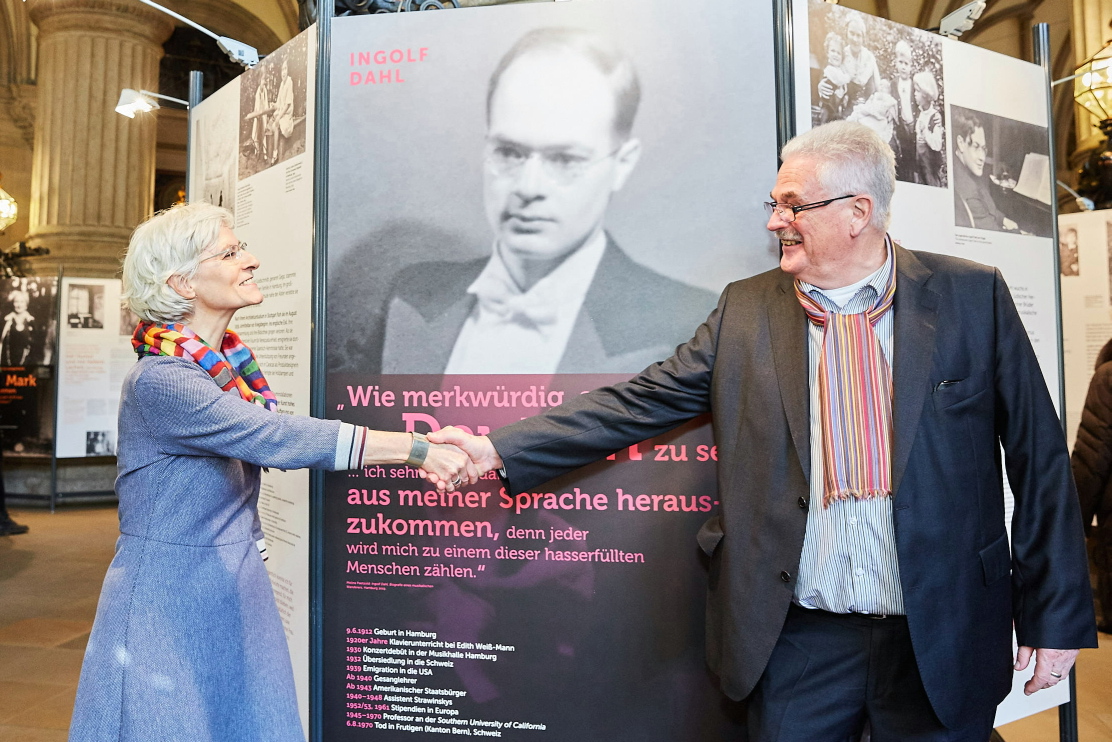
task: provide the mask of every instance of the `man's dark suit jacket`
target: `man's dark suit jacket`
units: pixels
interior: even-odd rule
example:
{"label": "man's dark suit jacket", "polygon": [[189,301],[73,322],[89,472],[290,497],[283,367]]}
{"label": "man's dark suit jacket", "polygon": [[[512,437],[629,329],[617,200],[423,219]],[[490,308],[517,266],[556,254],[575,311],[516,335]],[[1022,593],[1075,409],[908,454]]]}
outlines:
{"label": "man's dark suit jacket", "polygon": [[[606,246],[558,366],[557,373],[632,373],[672,353],[714,306],[715,296],[710,292],[672,280],[631,260],[608,235]],[[413,265],[401,272],[387,303],[381,370],[388,374],[435,374],[444,372],[458,336],[477,300],[467,290],[489,261],[489,257],[463,263],[438,262]],[[503,357],[512,349],[491,347],[492,358]]]}
{"label": "man's dark suit jacket", "polygon": [[[1025,329],[999,271],[968,261],[895,247],[897,286],[894,309],[893,513],[900,577],[916,660],[935,713],[949,728],[971,723],[1009,693],[1012,675],[1011,632],[1013,619],[1020,645],[1060,649],[1096,646],[1093,610],[1079,510],[1062,431]],[[727,286],[712,314],[671,358],[649,367],[631,380],[578,397],[559,408],[491,433],[514,492],[527,490],[564,472],[661,433],[710,409],[717,443],[720,513],[700,530],[699,543],[711,557],[707,623],[708,661],[727,695],[738,700],[749,694],[764,671],[792,599],[805,532],[809,503],[810,447],[807,325],[789,275],[777,269]],[[1011,547],[1006,533],[1000,447],[1015,496]]]}

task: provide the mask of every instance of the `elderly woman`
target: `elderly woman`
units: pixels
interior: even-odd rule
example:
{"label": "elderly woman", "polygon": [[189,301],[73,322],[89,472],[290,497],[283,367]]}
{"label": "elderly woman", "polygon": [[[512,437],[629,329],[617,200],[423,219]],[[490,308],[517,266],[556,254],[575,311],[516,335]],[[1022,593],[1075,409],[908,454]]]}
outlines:
{"label": "elderly woman", "polygon": [[283,742],[303,739],[287,644],[263,560],[257,504],[261,467],[351,469],[367,465],[409,462],[456,486],[476,481],[476,471],[456,448],[428,444],[420,435],[373,431],[335,421],[276,414],[276,400],[254,356],[228,325],[237,310],[264,300],[253,278],[259,263],[234,236],[230,212],[207,204],[192,204],[161,212],[135,230],[123,267],[123,299],[140,320],[132,341],[140,359],[124,379],[120,402],[117,492],[121,535],[104,584],[81,675],[69,740],[191,740]]}

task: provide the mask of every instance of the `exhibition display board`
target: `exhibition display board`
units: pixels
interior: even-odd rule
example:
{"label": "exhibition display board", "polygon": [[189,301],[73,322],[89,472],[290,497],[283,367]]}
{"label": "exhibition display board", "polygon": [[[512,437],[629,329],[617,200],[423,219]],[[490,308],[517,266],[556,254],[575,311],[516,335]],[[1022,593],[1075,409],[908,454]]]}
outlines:
{"label": "exhibition display board", "polygon": [[[253,350],[279,402],[278,414],[309,414],[313,227],[313,150],[315,111],[316,29],[308,29],[271,54],[257,66],[213,94],[191,112],[191,186],[199,198],[234,212],[237,237],[260,262],[254,279],[267,299],[263,304],[238,311],[231,326]],[[290,648],[303,723],[308,730],[309,689],[309,472],[269,470],[263,472],[258,508],[270,558],[266,563]]]}
{"label": "exhibition display board", "polygon": [[[890,143],[897,156],[897,185],[893,199],[890,235],[906,248],[953,255],[997,267],[1006,280],[1033,345],[1056,406],[1062,398],[1057,255],[1054,239],[1054,186],[1051,168],[1046,74],[1040,66],[818,0],[796,0],[793,4],[794,71],[797,132],[833,120],[854,120],[871,127]],[[1065,683],[1027,698],[1021,688],[1033,672],[1033,664],[1023,673],[1016,673],[1011,694],[997,710],[997,726],[1069,701],[1069,686]],[[1006,482],[1007,519],[1010,523],[1011,495]]]}
{"label": "exhibition display board", "polygon": [[0,386],[0,427],[4,454],[51,456],[54,444],[53,436],[51,368],[54,362],[57,334],[57,301],[58,281],[57,277],[11,277],[0,282],[0,372],[3,380]]}
{"label": "exhibition display board", "polygon": [[1088,388],[1099,352],[1112,338],[1112,220],[1112,212],[1101,210],[1060,215],[1059,220],[1059,242],[1062,307],[1064,374],[1066,407],[1066,431],[1071,451],[1075,440]]}
{"label": "exhibition display board", "polygon": [[[1057,275],[1045,73],[1038,67],[827,3],[789,0],[791,23],[773,16],[773,4],[704,3],[684,14],[662,0],[579,0],[467,9],[451,13],[397,13],[338,18],[300,35],[191,111],[190,193],[235,212],[237,235],[262,262],[255,275],[267,301],[237,314],[233,327],[254,350],[286,414],[319,414],[383,430],[429,432],[451,424],[479,434],[551,408],[571,396],[629,377],[691,337],[727,283],[774,267],[779,256],[761,205],[775,180],[778,134],[845,117],[873,126],[892,144],[899,162],[891,235],[906,247],[955,255],[997,266],[1008,281],[1054,396],[1060,399]],[[706,566],[694,534],[716,508],[716,451],[706,417],[525,493],[506,491],[494,473],[454,495],[438,495],[411,466],[384,466],[323,476],[310,507],[308,472],[265,472],[259,510],[271,557],[267,564],[290,645],[303,721],[315,740],[387,740],[448,734],[552,739],[710,740],[735,733],[740,718],[705,667],[703,633]],[[1068,685],[1028,698],[1013,693],[999,711],[998,724],[1068,701]],[[611,79],[603,81],[584,55],[603,60]]]}
{"label": "exhibition display board", "polygon": [[83,278],[64,276],[61,285],[61,318],[58,329],[58,355],[57,388],[58,420],[55,448],[57,458],[116,455],[117,417],[123,378],[135,362],[135,353],[130,342],[137,322],[127,310],[121,309],[120,298],[121,284],[118,279]]}
{"label": "exhibition display board", "polygon": [[[452,423],[481,433],[542,411],[569,397],[632,375],[691,337],[727,282],[774,267],[778,256],[761,207],[776,176],[774,78],[740,71],[773,69],[771,4],[700,4],[699,12],[677,13],[670,2],[583,0],[428,13],[338,18],[332,25],[328,182],[327,414],[375,428],[427,432]],[[703,660],[703,605],[706,575],[694,534],[715,509],[715,450],[707,421],[703,419],[525,493],[506,491],[493,474],[456,495],[440,496],[408,466],[379,467],[327,476],[324,496],[322,739],[421,739],[451,733],[519,739],[701,740],[723,738],[736,723]],[[540,267],[528,291],[509,298],[504,280],[523,254]],[[596,54],[614,66],[621,104],[584,54]],[[541,49],[512,67],[502,61],[514,49]],[[640,106],[630,102],[633,76],[640,90]]]}

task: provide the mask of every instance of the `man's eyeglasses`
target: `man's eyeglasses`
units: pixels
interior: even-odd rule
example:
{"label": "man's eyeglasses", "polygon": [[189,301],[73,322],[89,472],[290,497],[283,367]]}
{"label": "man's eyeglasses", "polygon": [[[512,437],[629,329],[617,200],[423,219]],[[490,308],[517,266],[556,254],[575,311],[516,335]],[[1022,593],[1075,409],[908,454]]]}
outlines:
{"label": "man's eyeglasses", "polygon": [[769,216],[775,213],[781,220],[790,223],[795,222],[798,212],[820,208],[834,202],[845,199],[856,197],[856,194],[849,194],[812,203],[800,205],[783,204],[772,201],[763,203]]}
{"label": "man's eyeglasses", "polygon": [[218,259],[225,261],[236,262],[240,261],[247,250],[247,242],[241,242],[227,247],[216,253],[202,259],[198,262],[204,262],[209,260]]}
{"label": "man's eyeglasses", "polygon": [[962,141],[965,142],[964,146],[974,152],[981,153],[987,153],[987,145],[976,141],[963,139]]}
{"label": "man's eyeglasses", "polygon": [[600,157],[591,158],[561,150],[536,150],[510,143],[493,141],[488,143],[484,155],[486,164],[492,174],[501,177],[516,177],[523,169],[526,163],[535,156],[539,159],[542,173],[550,180],[560,185],[568,185],[584,175],[592,167],[614,156],[620,149],[616,149]]}

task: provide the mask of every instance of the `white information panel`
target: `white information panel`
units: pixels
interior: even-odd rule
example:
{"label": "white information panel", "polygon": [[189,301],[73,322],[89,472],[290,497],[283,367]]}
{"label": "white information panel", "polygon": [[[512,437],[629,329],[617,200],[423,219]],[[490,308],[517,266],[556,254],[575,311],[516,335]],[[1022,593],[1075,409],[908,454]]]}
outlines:
{"label": "white information panel", "polygon": [[61,314],[59,318],[58,409],[56,453],[58,458],[116,455],[117,419],[123,377],[137,359],[130,343],[136,322],[120,306],[120,281],[116,279],[63,277],[61,287]]}
{"label": "white information panel", "polygon": [[1112,257],[1112,212],[1104,210],[1060,215],[1059,220],[1064,368],[1067,436],[1072,450],[1089,384],[1095,370],[1096,359],[1103,346],[1112,339],[1112,275],[1109,262]]}
{"label": "white information panel", "polygon": [[[315,27],[306,30],[199,105],[191,117],[193,148],[190,175],[195,198],[226,207],[235,213],[235,234],[261,262],[254,276],[266,299],[261,305],[239,310],[231,326],[251,348],[279,402],[278,414],[309,415],[311,338],[313,169],[316,40]],[[269,553],[267,565],[291,653],[303,726],[308,729],[309,650],[309,471],[263,472],[259,508]]]}
{"label": "white information panel", "polygon": [[[793,6],[796,120],[798,132],[832,120],[855,120],[871,127],[890,143],[897,157],[897,185],[893,200],[890,235],[906,248],[953,255],[997,267],[1007,282],[1030,337],[1055,404],[1060,400],[1059,361],[1062,343],[1058,330],[1053,209],[1054,186],[1050,171],[1046,75],[1037,65],[818,0],[796,0]],[[1033,672],[1033,661],[1026,672],[1016,674],[1012,692],[998,709],[997,726],[1069,701],[1067,683],[1026,698],[1021,687]],[[1006,512],[1010,522],[1012,495],[1005,480]]]}

